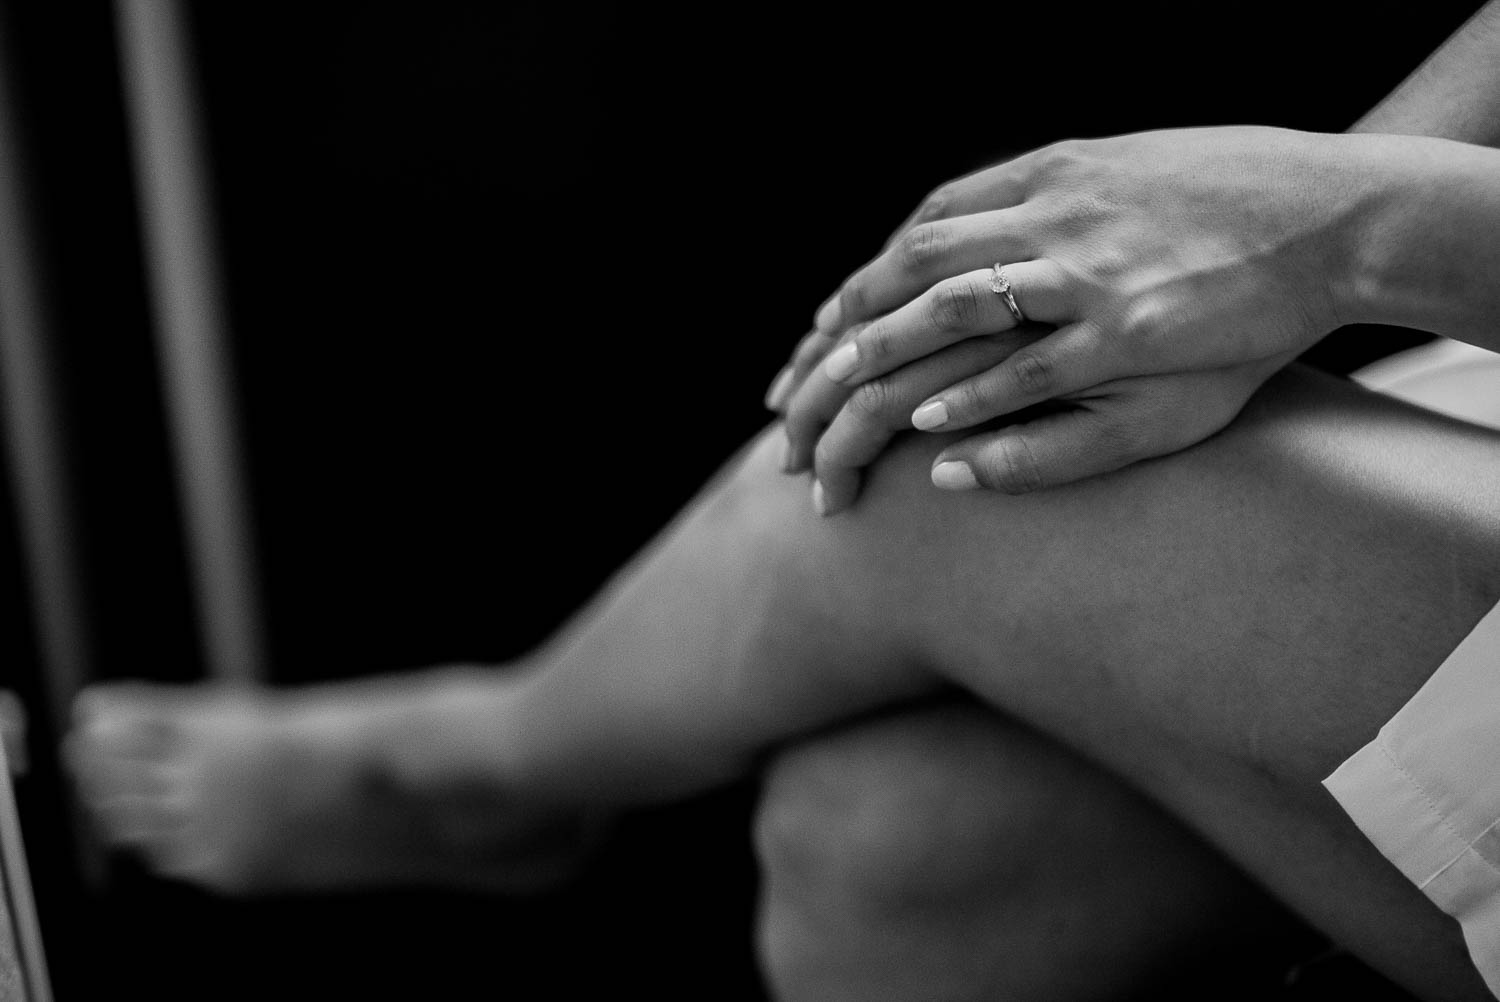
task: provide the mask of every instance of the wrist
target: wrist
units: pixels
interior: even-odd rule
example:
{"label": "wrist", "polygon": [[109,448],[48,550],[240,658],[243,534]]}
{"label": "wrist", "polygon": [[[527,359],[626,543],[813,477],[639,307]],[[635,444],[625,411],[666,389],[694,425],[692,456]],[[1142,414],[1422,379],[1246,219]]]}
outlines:
{"label": "wrist", "polygon": [[1330,288],[1340,322],[1401,326],[1462,338],[1484,314],[1474,292],[1495,265],[1493,241],[1477,238],[1500,223],[1500,193],[1493,181],[1500,161],[1494,151],[1447,140],[1419,137],[1374,136],[1346,138],[1360,144],[1348,182],[1352,190],[1350,224],[1344,227],[1336,265],[1330,273]]}
{"label": "wrist", "polygon": [[1400,227],[1406,181],[1405,172],[1390,165],[1389,151],[1381,151],[1382,137],[1345,134],[1322,136],[1308,173],[1309,185],[1317,191],[1312,200],[1322,220],[1310,259],[1303,262],[1309,282],[1314,282],[1323,310],[1317,315],[1328,331],[1346,324],[1387,322],[1375,318],[1381,312],[1386,276],[1391,266],[1389,251],[1392,237]]}
{"label": "wrist", "polygon": [[1279,227],[1271,244],[1252,248],[1255,255],[1273,265],[1284,301],[1294,309],[1307,345],[1343,325],[1355,322],[1363,304],[1367,221],[1373,204],[1384,197],[1376,152],[1369,148],[1373,137],[1286,131],[1277,151],[1281,169],[1274,179],[1274,209]]}

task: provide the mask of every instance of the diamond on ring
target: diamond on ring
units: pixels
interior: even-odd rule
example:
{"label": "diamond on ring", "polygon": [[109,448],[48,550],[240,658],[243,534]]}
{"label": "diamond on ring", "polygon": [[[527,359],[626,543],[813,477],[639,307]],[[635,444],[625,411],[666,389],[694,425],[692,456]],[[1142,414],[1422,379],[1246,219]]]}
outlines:
{"label": "diamond on ring", "polygon": [[1001,264],[995,263],[993,268],[989,283],[991,290],[1002,298],[1017,324],[1025,323],[1026,319],[1014,297],[1011,285]]}

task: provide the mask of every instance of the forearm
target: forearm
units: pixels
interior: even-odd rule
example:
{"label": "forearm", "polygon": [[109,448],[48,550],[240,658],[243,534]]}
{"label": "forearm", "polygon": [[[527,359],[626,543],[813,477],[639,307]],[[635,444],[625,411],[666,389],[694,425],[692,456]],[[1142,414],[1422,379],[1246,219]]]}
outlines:
{"label": "forearm", "polygon": [[[1438,144],[1423,148],[1411,164],[1417,169],[1395,185],[1360,236],[1363,244],[1351,259],[1353,316],[1346,318],[1415,327],[1491,348],[1500,348],[1500,298],[1493,292],[1500,269],[1500,161],[1486,153]],[[1351,126],[1350,132],[1433,137],[1484,146],[1500,146],[1500,0],[1490,0],[1376,107]]]}
{"label": "forearm", "polygon": [[1500,145],[1500,0],[1491,0],[1391,93],[1350,128],[1350,132],[1433,136],[1484,145]]}
{"label": "forearm", "polygon": [[1443,140],[1396,137],[1348,137],[1339,140],[1362,166],[1354,170],[1350,182],[1359,189],[1351,224],[1344,233],[1344,264],[1334,281],[1338,315],[1341,322],[1396,325],[1427,331],[1500,351],[1500,177],[1500,151]]}

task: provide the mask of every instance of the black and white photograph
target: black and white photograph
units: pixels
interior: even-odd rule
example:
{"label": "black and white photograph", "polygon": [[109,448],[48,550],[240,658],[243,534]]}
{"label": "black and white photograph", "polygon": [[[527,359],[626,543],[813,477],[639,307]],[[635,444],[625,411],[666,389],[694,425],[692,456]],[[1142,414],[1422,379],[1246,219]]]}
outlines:
{"label": "black and white photograph", "polygon": [[1464,1002],[1500,998],[1500,1],[1173,4],[819,5],[141,0],[0,0],[0,1002],[641,998],[722,1002]]}

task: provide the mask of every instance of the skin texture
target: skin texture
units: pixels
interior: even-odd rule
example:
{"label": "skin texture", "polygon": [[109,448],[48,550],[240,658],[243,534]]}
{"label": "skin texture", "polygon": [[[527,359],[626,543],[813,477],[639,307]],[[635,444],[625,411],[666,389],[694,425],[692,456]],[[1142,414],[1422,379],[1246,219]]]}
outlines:
{"label": "skin texture", "polygon": [[[785,998],[1091,997],[1151,988],[1158,960],[1202,947],[1227,920],[1241,935],[1266,916],[1267,898],[1227,861],[1425,998],[1485,998],[1451,925],[1379,858],[1316,787],[1316,778],[1370,735],[1495,598],[1494,438],[1300,375],[1275,377],[1241,422],[1191,452],[1048,495],[1055,507],[936,499],[920,482],[934,455],[907,436],[878,462],[862,508],[832,532],[811,518],[801,484],[772,474],[813,460],[764,438],[521,677],[465,671],[247,707],[242,696],[104,690],[78,725],[74,759],[107,837],[166,868],[169,860],[216,860],[184,876],[238,892],[307,882],[506,882],[558,868],[576,834],[588,828],[581,803],[666,799],[752,767],[788,737],[799,742],[773,762],[757,834],[768,880],[760,934],[771,982]],[[1492,52],[1500,21],[1493,2],[1357,128],[1494,143],[1500,87]],[[849,713],[959,684],[1008,712],[946,707],[863,724],[832,737],[817,729]],[[778,410],[842,335],[831,300],[770,395]],[[862,870],[828,832],[864,833],[873,863]],[[250,808],[299,803],[318,803],[292,828]],[[927,823],[938,791],[964,821],[960,830]],[[1120,975],[1101,987],[1078,974],[1103,957]],[[1153,936],[1141,942],[1131,921],[1148,902]],[[302,768],[274,777],[263,766],[292,754]],[[1088,794],[1089,824],[1058,827]],[[831,785],[872,795],[851,803],[826,796]],[[1072,867],[1036,865],[1063,848]],[[1058,901],[1081,903],[1060,928]],[[570,704],[593,726],[575,729]]]}
{"label": "skin texture", "polygon": [[[1169,131],[1055,144],[939,189],[914,225],[844,284],[834,322],[851,325],[820,366],[785,393],[791,470],[815,466],[821,511],[830,515],[854,502],[861,467],[877,455],[895,427],[973,432],[937,457],[932,481],[950,489],[986,487],[1017,494],[1096,474],[1195,443],[1227,424],[1264,379],[1328,332],[1346,322],[1401,324],[1490,345],[1500,298],[1486,278],[1500,263],[1500,152],[1446,140],[1403,136],[1334,136],[1240,127]],[[1017,321],[995,288],[996,273],[1007,280],[1020,309],[1042,334],[1000,358],[947,368],[940,383],[909,365],[964,341],[1013,329]],[[1013,417],[1002,429],[978,428],[998,417]]]}
{"label": "skin texture", "polygon": [[1387,97],[1351,128],[1351,132],[1434,136],[1486,146],[1500,144],[1500,65],[1493,57],[1500,44],[1500,4],[1490,0]]}
{"label": "skin texture", "polygon": [[[381,740],[366,743],[376,787],[439,811],[444,788],[465,790],[464,810],[487,800],[509,827],[524,830],[528,809],[554,825],[557,812],[673,800],[747,773],[774,749],[869,711],[961,688],[1126,783],[1301,916],[1425,998],[1485,998],[1454,926],[1377,854],[1321,789],[1319,780],[1401,706],[1499,596],[1500,531],[1490,503],[1500,485],[1498,436],[1366,394],[1338,381],[1301,372],[1276,377],[1229,429],[1194,450],[1035,496],[932,492],[924,477],[936,442],[907,435],[875,466],[865,503],[840,520],[820,520],[806,503],[805,486],[778,472],[778,432],[767,432],[520,675],[470,678],[400,726],[376,725]],[[83,757],[120,760],[95,734],[82,734]]]}
{"label": "skin texture", "polygon": [[[516,704],[524,751],[517,768],[534,782],[590,800],[615,792],[669,797],[752,765],[765,742],[821,724],[827,712],[854,713],[953,682],[1107,767],[1194,829],[1310,920],[1411,986],[1434,997],[1479,995],[1452,926],[1370,848],[1320,789],[1319,781],[1405,701],[1497,596],[1487,563],[1498,541],[1485,500],[1495,488],[1494,435],[1426,417],[1300,373],[1279,383],[1241,421],[1199,449],[1042,496],[933,495],[920,480],[933,446],[904,440],[870,483],[872,505],[818,533],[796,482],[769,484],[775,443],[763,440],[732,479],[711,494],[560,648]],[[661,623],[703,623],[702,637],[652,627]],[[618,661],[623,650],[649,665],[638,677]]]}
{"label": "skin texture", "polygon": [[[762,912],[763,936],[778,990],[782,998],[934,998],[998,998],[1006,992],[974,968],[974,953],[954,957],[952,942],[984,942],[979,958],[1001,958],[1002,969],[1013,974],[1036,952],[1029,937],[1036,928],[1053,925],[1059,900],[1075,899],[1104,883],[1098,877],[1081,888],[1043,887],[1028,859],[1005,867],[1019,836],[1060,837],[1049,816],[1019,806],[1045,796],[1050,777],[1030,757],[1003,759],[1005,721],[992,718],[985,738],[991,758],[1007,762],[1002,773],[945,752],[966,740],[965,727],[937,713],[917,714],[860,726],[787,753],[768,793],[761,842],[769,888]],[[1500,63],[1492,57],[1500,43],[1500,3],[1490,2],[1350,132],[1434,136],[1491,147],[1500,141]],[[865,453],[852,456],[859,465],[873,459],[912,409],[942,386],[905,378],[861,385],[823,440],[864,424]],[[840,339],[837,294],[819,309],[814,330],[804,338],[767,397],[768,408],[783,412],[794,391]],[[987,845],[986,861],[946,868],[954,832],[926,820],[932,813],[934,788],[946,795],[946,803],[1006,804],[984,824],[967,828],[968,837]],[[1067,847],[1069,858],[1092,862],[1099,876],[1119,873],[1121,856],[1077,836]],[[836,837],[850,829],[873,836],[875,861],[865,870],[850,869],[847,844]],[[879,791],[880,813],[827,796],[832,783]],[[1159,872],[1165,882],[1208,886],[1186,852]],[[1044,975],[1038,984],[1017,976],[1017,998],[1069,997]],[[1086,922],[1091,950],[1115,942],[1120,923]],[[967,889],[939,900],[922,890],[935,875]],[[1133,814],[1130,824],[1146,832],[1169,832],[1173,821]],[[934,208],[931,198],[891,236],[887,248]],[[1177,925],[1156,915],[1153,924],[1165,941]],[[799,469],[809,461],[789,444],[790,465]],[[1176,917],[1191,922],[1208,917],[1191,907]],[[1103,997],[1120,997],[1123,983],[1105,987]],[[885,401],[892,404],[883,422],[875,413]],[[1214,982],[1216,994],[1227,988],[1222,977]],[[971,974],[955,984],[955,968]],[[1160,997],[1149,987],[1140,997]]]}
{"label": "skin texture", "polygon": [[[66,751],[81,796],[109,844],[132,848],[158,874],[232,895],[319,891],[362,886],[417,886],[523,892],[566,878],[605,829],[601,818],[575,809],[556,810],[543,800],[503,801],[461,769],[397,787],[384,764],[388,747],[442,745],[444,726],[480,726],[461,706],[476,677],[471,669],[448,669],[288,691],[257,692],[215,687],[124,683],[93,688],[80,697]],[[495,691],[495,672],[485,671],[482,689]]]}
{"label": "skin texture", "polygon": [[[1036,420],[975,437],[943,458],[967,463],[982,484],[1017,493],[1095,473],[1195,442],[1226,424],[1269,373],[1334,326],[1324,278],[1331,270],[1323,252],[1347,207],[1304,178],[1338,160],[1331,138],[1262,128],[1165,131],[1106,140],[1055,144],[939,189],[914,225],[844,284],[837,321],[859,325],[788,401],[787,424],[793,452],[805,456],[858,384],[897,373],[903,365],[968,337],[1011,328],[1015,318],[988,285],[991,264],[999,261],[1025,316],[1051,328],[1045,337],[995,364],[933,391],[929,403],[942,405],[941,420],[924,428],[965,429],[1044,401],[1062,400],[1068,405]],[[832,512],[853,501],[863,449],[839,442],[818,444],[816,469]]]}
{"label": "skin texture", "polygon": [[1106,772],[1006,716],[968,701],[950,700],[860,722],[783,753],[769,771],[754,834],[764,877],[759,921],[761,952],[777,999],[1019,999],[1220,998],[1264,998],[1278,988],[1286,971],[1325,947],[1201,839]]}
{"label": "skin texture", "polygon": [[[1067,406],[1034,422],[1034,435],[1015,429],[941,458],[951,464],[933,482],[953,489],[984,486],[1015,492],[1103,471],[1195,441],[1223,425],[1260,381],[1296,355],[1265,350],[1281,337],[1303,344],[1348,321],[1405,324],[1488,345],[1495,305],[1482,296],[1500,252],[1491,236],[1499,209],[1493,159],[1436,179],[1433,160],[1472,161],[1477,152],[1440,144],[1421,153],[1390,138],[1377,142],[1405,165],[1405,181],[1356,169],[1358,146],[1344,145],[1332,170],[1267,132],[1290,156],[1253,149],[1243,162],[1197,163],[1169,147],[1201,129],[1090,143],[1066,143],[1019,157],[940,186],[901,224],[877,257],[850,277],[817,311],[813,327],[768,390],[766,406],[788,416],[787,470],[818,469],[815,506],[826,515],[850,505],[859,491],[858,471],[885,447],[893,417],[879,406],[888,399],[926,398],[910,419],[921,430],[971,425],[1040,398],[1062,400]],[[1387,98],[1348,130],[1352,134],[1439,138],[1482,147],[1500,140],[1500,3],[1487,3]],[[963,370],[945,386],[897,372],[851,398],[842,385],[894,367],[876,354],[893,340],[888,328],[862,329],[885,311],[905,306],[907,328],[952,339],[1004,330],[1013,319],[985,296],[979,269],[1003,262],[1014,285],[1033,285],[1030,319],[1064,326],[1051,346]],[[1172,296],[1148,298],[1116,317],[1084,317],[1077,272],[1108,282],[1120,258],[1141,257],[1158,292],[1175,259],[1191,290],[1185,312],[1173,308]],[[1099,195],[1099,184],[1119,180],[1096,172],[1093,186],[1037,177],[1039,164],[1113,154],[1107,147],[1148,141],[1169,139],[1146,169],[1155,184],[1138,198]],[[1254,312],[1227,310],[1227,323],[1194,325],[1204,312],[1232,305],[1235,289],[1203,310],[1201,272],[1237,253],[1248,270],[1229,284],[1266,301]],[[1218,356],[1233,365],[1252,353],[1264,363],[1182,383],[1182,374],[1217,343]],[[1181,196],[1208,241],[1160,240],[1174,229],[1162,206]],[[1241,228],[1213,228],[1236,217],[1254,234],[1263,217],[1242,212],[1272,196],[1270,240],[1244,240]],[[846,358],[822,381],[812,374],[835,349],[856,357],[859,338],[875,339],[858,365]],[[1134,207],[1151,219],[1134,243],[1120,231],[1120,209]],[[1363,202],[1361,226],[1329,226],[1328,210]],[[1086,252],[1064,246],[1062,258],[1075,257],[1074,275],[1037,249],[1071,241]],[[1291,183],[1286,194],[1264,188],[1267,161]],[[1037,201],[1039,182],[1054,204],[1051,215],[1015,211]],[[1262,322],[1249,339],[1232,336],[1249,317]],[[1105,250],[1105,269],[1089,268],[1089,247]],[[1144,284],[1125,282],[1114,298],[1139,296]],[[1158,378],[1110,383],[1102,372]],[[1132,159],[1115,151],[1114,162],[1128,178]],[[1230,149],[1233,130],[1211,130]],[[908,361],[923,337],[897,356]],[[1288,304],[1299,318],[1277,320]],[[1240,346],[1225,352],[1224,332]]]}

